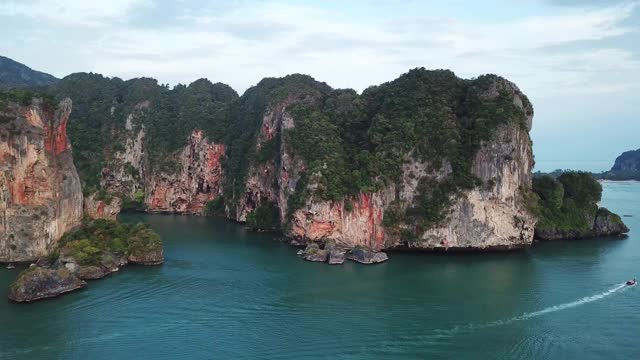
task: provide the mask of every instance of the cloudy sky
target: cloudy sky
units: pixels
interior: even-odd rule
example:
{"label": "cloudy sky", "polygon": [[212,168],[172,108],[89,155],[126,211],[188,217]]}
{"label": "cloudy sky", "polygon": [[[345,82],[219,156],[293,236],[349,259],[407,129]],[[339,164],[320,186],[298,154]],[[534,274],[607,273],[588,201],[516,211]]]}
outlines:
{"label": "cloudy sky", "polygon": [[487,73],[499,74],[515,82],[531,99],[535,108],[533,139],[538,169],[547,170],[562,167],[602,170],[608,168],[617,154],[626,150],[640,148],[640,35],[640,2],[608,0],[483,0],[417,1],[383,0],[361,1],[334,0],[282,1],[115,0],[95,2],[76,0],[2,0],[0,4],[0,54],[59,77],[75,72],[90,71],[125,78],[148,76],[156,78],[162,83],[188,83],[200,77],[229,84],[241,93],[264,77],[306,73],[337,88],[349,87],[360,91],[368,86],[391,80],[413,67],[449,68],[465,79]]}

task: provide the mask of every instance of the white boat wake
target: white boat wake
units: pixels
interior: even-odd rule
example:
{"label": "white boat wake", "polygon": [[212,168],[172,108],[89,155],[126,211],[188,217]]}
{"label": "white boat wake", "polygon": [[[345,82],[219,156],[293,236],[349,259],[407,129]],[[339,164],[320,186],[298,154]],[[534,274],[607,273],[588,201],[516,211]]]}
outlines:
{"label": "white boat wake", "polygon": [[461,332],[490,328],[507,325],[520,321],[524,321],[533,318],[551,313],[560,311],[597,301],[614,294],[619,291],[632,286],[628,286],[625,284],[621,284],[601,293],[581,298],[581,299],[571,302],[548,307],[538,311],[525,313],[514,317],[482,324],[471,324],[463,326],[455,326],[454,328],[447,330],[436,330],[437,335],[431,337],[439,338],[444,337],[449,337]]}

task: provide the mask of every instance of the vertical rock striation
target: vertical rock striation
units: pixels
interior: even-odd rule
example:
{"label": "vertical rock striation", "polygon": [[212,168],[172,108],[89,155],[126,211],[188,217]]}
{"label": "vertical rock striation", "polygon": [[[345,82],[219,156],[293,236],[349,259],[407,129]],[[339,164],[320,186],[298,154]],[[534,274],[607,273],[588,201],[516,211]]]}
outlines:
{"label": "vertical rock striation", "polygon": [[0,262],[28,261],[47,254],[47,250],[68,230],[80,224],[82,217],[82,193],[80,181],[73,162],[70,144],[67,138],[66,129],[71,109],[71,100],[65,99],[54,109],[36,98],[30,106],[20,106],[14,103],[7,104],[2,116],[9,120],[0,124]]}
{"label": "vertical rock striation", "polygon": [[177,157],[182,170],[175,174],[150,174],[147,186],[147,195],[145,202],[149,211],[154,212],[170,212],[194,214],[201,214],[206,203],[216,198],[221,193],[222,170],[221,161],[225,153],[225,145],[210,143],[201,130],[194,130],[190,136],[187,144]]}
{"label": "vertical rock striation", "polygon": [[[179,151],[172,155],[179,168],[175,173],[168,173],[156,170],[149,162],[148,154],[145,150],[146,133],[144,125],[138,121],[150,104],[147,100],[135,106],[133,112],[129,113],[126,118],[124,133],[124,146],[122,150],[115,153],[112,159],[102,171],[101,186],[116,197],[143,202],[145,209],[150,212],[163,212],[193,214],[201,214],[206,203],[213,200],[221,193],[222,181],[222,161],[225,155],[225,145],[208,141],[201,129],[194,129],[187,140],[187,144]],[[119,198],[110,208],[102,201],[93,201],[93,195],[85,203],[85,208],[88,215],[95,218],[112,218],[118,213],[123,202]]]}

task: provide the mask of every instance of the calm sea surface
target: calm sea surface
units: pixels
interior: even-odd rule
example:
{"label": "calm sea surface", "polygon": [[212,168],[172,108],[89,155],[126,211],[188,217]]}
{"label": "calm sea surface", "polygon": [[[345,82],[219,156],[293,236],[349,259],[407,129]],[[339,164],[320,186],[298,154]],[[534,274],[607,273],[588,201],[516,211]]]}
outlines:
{"label": "calm sea surface", "polygon": [[[632,230],[627,240],[600,239],[537,244],[528,251],[500,254],[391,254],[388,263],[368,267],[349,262],[337,267],[304,262],[295,256],[297,250],[274,240],[273,236],[246,232],[241,226],[219,219],[195,217],[139,214],[121,216],[124,221],[147,221],[164,238],[166,263],[159,267],[129,267],[107,279],[90,283],[87,289],[53,300],[23,306],[0,300],[0,359],[180,359],[409,359],[432,358],[473,359],[640,359],[640,287],[622,287],[624,281],[640,274],[640,182],[605,183],[603,205],[618,213],[634,216],[623,218]],[[0,298],[5,299],[8,286],[19,270],[0,269]]]}

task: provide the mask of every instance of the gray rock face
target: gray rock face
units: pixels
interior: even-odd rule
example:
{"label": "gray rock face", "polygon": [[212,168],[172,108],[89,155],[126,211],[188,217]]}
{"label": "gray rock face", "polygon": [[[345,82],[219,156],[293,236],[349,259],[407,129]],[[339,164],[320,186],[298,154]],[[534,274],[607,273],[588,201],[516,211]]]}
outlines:
{"label": "gray rock face", "polygon": [[624,224],[619,216],[610,212],[610,211],[604,208],[600,208],[597,213],[595,218],[594,227],[593,231],[599,236],[603,236],[620,235],[629,232],[628,227]]}
{"label": "gray rock face", "polygon": [[316,262],[326,262],[329,256],[329,251],[324,249],[320,249],[318,245],[314,243],[312,243],[307,246],[302,255],[303,259],[307,261]]}
{"label": "gray rock face", "polygon": [[365,248],[354,248],[347,255],[348,259],[364,264],[372,264],[384,262],[388,260],[387,254],[383,252],[374,252],[373,250]]}
{"label": "gray rock face", "polygon": [[330,251],[328,262],[331,265],[339,265],[344,263],[346,256],[346,251],[342,249],[337,249],[335,248]]}
{"label": "gray rock face", "polygon": [[51,269],[34,266],[31,269],[24,271],[10,288],[9,299],[16,302],[30,302],[43,299],[55,297],[68,292],[83,288],[87,283],[82,281],[66,268]]}
{"label": "gray rock face", "polygon": [[82,266],[77,273],[78,277],[83,280],[93,280],[102,278],[106,276],[112,272],[105,270],[105,268],[98,266]]}
{"label": "gray rock face", "polygon": [[640,173],[640,149],[625,152],[616,158],[615,162],[610,172],[631,172]]}
{"label": "gray rock face", "polygon": [[[385,227],[384,220],[395,203],[403,211],[414,205],[418,199],[418,182],[424,178],[444,179],[453,171],[450,163],[444,161],[442,166],[415,158],[411,153],[406,154],[406,162],[402,170],[402,181],[373,193],[361,193],[348,199],[329,201],[313,198],[292,214],[291,229],[287,235],[297,239],[307,239],[311,241],[330,239],[345,248],[367,247],[377,250],[393,248],[407,248],[421,250],[506,250],[526,247],[532,243],[536,218],[530,214],[522,200],[525,193],[531,190],[533,158],[531,141],[528,133],[533,116],[533,110],[525,95],[513,84],[506,80],[496,80],[480,98],[487,101],[493,101],[502,94],[508,94],[525,117],[526,124],[509,123],[496,128],[491,139],[482,142],[472,161],[472,173],[479,181],[479,185],[463,192],[455,198],[445,220],[427,229],[415,229],[415,224],[402,222],[394,228]],[[415,231],[416,238],[409,241],[402,237],[403,230]]]}

